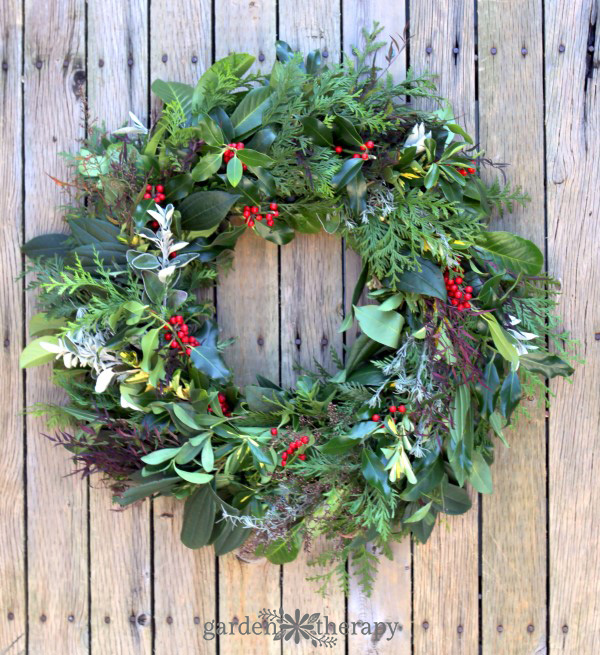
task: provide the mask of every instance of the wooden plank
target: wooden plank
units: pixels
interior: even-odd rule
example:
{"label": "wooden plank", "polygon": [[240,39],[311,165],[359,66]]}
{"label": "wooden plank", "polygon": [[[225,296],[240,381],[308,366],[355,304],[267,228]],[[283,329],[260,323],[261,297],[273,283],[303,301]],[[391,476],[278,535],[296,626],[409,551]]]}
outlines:
{"label": "wooden plank", "polygon": [[598,600],[600,526],[595,518],[600,500],[598,474],[600,410],[597,393],[600,383],[600,264],[598,254],[598,235],[600,160],[599,154],[600,124],[598,53],[600,49],[600,31],[596,27],[598,19],[598,3],[591,0],[575,0],[566,4],[552,0],[545,5],[545,44],[548,241],[550,272],[561,280],[563,288],[559,309],[566,328],[580,341],[577,352],[586,362],[576,370],[572,385],[562,380],[551,385],[557,397],[552,399],[549,428],[550,652],[554,655],[573,655],[596,651],[600,638],[600,616]]}
{"label": "wooden plank", "polygon": [[[415,545],[413,558],[414,572],[414,650],[420,653],[474,654],[478,652],[478,611],[477,498],[475,494],[473,509],[462,517],[443,517],[425,546]],[[453,102],[456,119],[473,134],[475,127],[474,33],[474,5],[465,0],[449,3],[437,0],[426,3],[414,1],[410,3],[410,65],[418,72],[428,71],[439,74],[437,81],[439,92]]]}
{"label": "wooden plank", "polygon": [[0,358],[0,378],[9,392],[0,406],[0,420],[6,436],[0,442],[0,460],[3,464],[0,474],[0,576],[3,585],[0,595],[0,653],[4,648],[9,654],[12,644],[15,652],[25,646],[26,617],[25,590],[25,517],[23,441],[23,376],[17,365],[18,356],[23,344],[22,320],[23,316],[22,285],[14,281],[22,268],[19,246],[22,242],[22,174],[23,170],[22,145],[22,122],[23,112],[21,74],[23,45],[22,38],[22,13],[20,2],[12,1],[0,4],[0,33],[4,36],[0,42],[0,106],[2,110],[0,121],[0,177],[5,183],[4,204],[4,220],[0,227],[0,245],[3,263],[0,286],[0,306],[2,310],[3,349]]}
{"label": "wooden plank", "polygon": [[[179,538],[182,516],[182,502],[164,497],[154,501],[155,654],[192,653],[199,655],[213,655],[216,651],[216,639],[206,641],[203,637],[203,623],[216,619],[216,567],[213,549],[190,550],[182,545]],[[158,78],[194,84],[200,75],[211,63],[212,38],[211,5],[210,0],[202,0],[192,3],[185,0],[153,0],[151,4],[151,80]],[[154,96],[151,103],[154,117],[159,104]]]}
{"label": "wooden plank", "polygon": [[[257,236],[252,230],[248,230],[237,243],[233,269],[220,277],[217,292],[218,319],[223,340],[234,336],[237,342],[225,352],[227,363],[235,373],[235,382],[240,385],[256,382],[255,375],[259,373],[275,381],[279,381],[279,340],[278,247]],[[280,568],[263,559],[240,558],[236,552],[219,558],[219,617],[221,621],[239,623],[249,617],[250,625],[258,620],[258,612],[263,608],[277,609],[280,604]],[[252,70],[269,71],[275,58],[276,24],[276,0],[265,0],[259,3],[235,0],[226,3],[217,3],[215,7],[215,57],[221,58],[233,51],[246,52],[258,58]],[[280,643],[263,635],[251,634],[245,635],[228,635],[221,638],[221,651],[226,653],[257,652],[276,655],[280,653]]]}
{"label": "wooden plank", "polygon": [[[331,348],[341,352],[342,341],[337,331],[341,317],[343,293],[342,276],[342,249],[339,239],[324,234],[316,235],[299,235],[281,250],[282,382],[287,385],[293,384],[296,374],[293,369],[295,364],[313,369],[315,360],[332,371]],[[340,52],[340,8],[327,0],[310,0],[300,3],[289,0],[279,0],[279,36],[294,48],[306,52],[319,48],[328,60],[338,61]],[[307,567],[307,561],[321,552],[325,545],[324,539],[316,539],[310,554],[302,552],[296,561],[283,567],[283,606],[286,611],[319,612],[332,622],[339,623],[344,620],[344,595],[334,587],[324,599],[315,594],[319,585],[305,579],[323,572],[320,567]],[[306,653],[314,652],[309,641],[303,640],[296,646],[283,643],[283,652]],[[345,637],[338,637],[337,644],[330,652],[343,654],[345,647]]]}
{"label": "wooden plank", "polygon": [[[520,418],[516,428],[506,435],[512,447],[508,450],[498,441],[493,469],[494,495],[482,497],[482,633],[483,653],[540,653],[546,646],[546,486],[544,464],[546,457],[544,408],[529,400],[527,404],[532,419]],[[479,68],[479,118],[480,140],[487,157],[497,162],[508,162],[507,179],[513,185],[521,184],[533,198],[527,207],[493,222],[492,229],[510,229],[544,246],[544,187],[542,6],[534,0],[518,0],[509,11],[499,3],[487,0],[478,4]],[[493,180],[499,173],[491,170],[483,172],[484,179]],[[520,526],[517,539],[514,526]],[[506,119],[511,116],[519,117],[517,121]]]}
{"label": "wooden plank", "polygon": [[[150,653],[152,646],[151,613],[150,528],[149,503],[141,503],[124,511],[116,511],[110,490],[98,480],[92,479],[90,499],[91,623],[92,652],[103,655],[125,652],[139,655]],[[90,0],[88,4],[88,101],[91,120],[99,124],[106,123],[107,129],[115,129],[128,120],[128,112],[132,111],[145,122],[148,110],[147,0],[141,0],[125,3],[115,0]]]}
{"label": "wooden plank", "polygon": [[[64,449],[52,448],[43,436],[47,428],[44,420],[27,417],[27,491],[29,612],[29,649],[31,653],[72,655],[88,653],[88,588],[87,489],[77,476],[66,477],[74,468]],[[82,0],[51,0],[43,5],[25,0],[24,106],[25,120],[25,238],[63,229],[60,210],[56,207],[63,199],[58,187],[46,173],[65,179],[68,175],[67,167],[58,152],[73,150],[82,134],[82,106],[80,96],[85,78],[84,4]],[[59,401],[63,398],[49,380],[49,366],[28,371],[26,377],[27,403]],[[27,294],[27,316],[35,313],[35,298]]]}
{"label": "wooden plank", "polygon": [[[411,650],[411,557],[410,540],[406,539],[402,543],[392,545],[393,562],[381,555],[377,582],[370,598],[365,596],[352,577],[348,605],[348,620],[366,622],[372,624],[377,621],[399,622],[403,631],[388,639],[390,633],[377,633],[371,637],[358,634],[348,636],[349,655],[383,654],[408,655]],[[379,38],[383,41],[393,37],[400,45],[406,22],[405,3],[390,4],[382,0],[368,2],[364,0],[343,0],[343,32],[345,53],[350,53],[353,45],[361,47],[364,42],[362,28],[370,29],[375,20],[386,26]],[[354,288],[362,267],[360,257],[349,249],[345,249],[345,308],[349,309]],[[396,79],[402,79],[406,71],[406,53],[402,50],[388,69]],[[384,69],[388,65],[384,58],[387,50],[382,50],[378,55],[376,64]],[[358,330],[357,326],[346,334],[346,345],[352,344]],[[389,594],[389,587],[394,588],[395,594]]]}

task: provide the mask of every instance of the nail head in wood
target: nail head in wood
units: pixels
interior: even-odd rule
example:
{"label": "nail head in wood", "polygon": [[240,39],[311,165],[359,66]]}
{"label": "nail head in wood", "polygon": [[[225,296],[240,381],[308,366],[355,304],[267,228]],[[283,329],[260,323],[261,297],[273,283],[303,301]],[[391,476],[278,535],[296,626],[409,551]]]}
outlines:
{"label": "nail head in wood", "polygon": [[427,46],[426,48],[426,52],[427,54],[431,54],[433,49],[432,48],[431,46]]}
{"label": "nail head in wood", "polygon": [[458,47],[454,47],[453,49],[453,53],[456,54],[460,53],[459,52],[459,48]]}
{"label": "nail head in wood", "polygon": [[565,634],[567,634],[569,630],[568,626],[566,625],[565,624],[562,628],[562,632]]}
{"label": "nail head in wood", "polygon": [[323,347],[328,345],[328,341],[327,337],[323,337],[321,340],[321,346],[323,346]]}
{"label": "nail head in wood", "polygon": [[264,53],[260,52],[258,58],[260,62],[264,62],[265,61],[265,57]]}
{"label": "nail head in wood", "polygon": [[588,52],[592,53],[593,52],[595,51],[595,47],[593,45],[589,45],[591,46],[588,46]]}
{"label": "nail head in wood", "polygon": [[497,627],[497,631],[498,633],[502,633],[504,630],[503,625],[498,625]]}
{"label": "nail head in wood", "polygon": [[264,346],[264,338],[262,337],[258,337],[257,339],[257,343],[260,347]]}
{"label": "nail head in wood", "polygon": [[103,59],[99,59],[98,64],[98,65],[100,68],[104,67],[105,62],[104,61]]}
{"label": "nail head in wood", "polygon": [[73,623],[75,619],[74,615],[72,614],[71,614],[67,617],[69,622]]}
{"label": "nail head in wood", "polygon": [[600,341],[600,331],[599,333],[595,333],[595,339],[596,341]]}
{"label": "nail head in wood", "polygon": [[295,339],[295,344],[296,346],[300,346],[301,344],[301,337],[300,339],[299,337]]}
{"label": "nail head in wood", "polygon": [[529,633],[533,633],[535,628],[533,624],[529,624],[527,627],[527,632]]}
{"label": "nail head in wood", "polygon": [[564,44],[560,44],[558,48],[558,49],[560,53],[564,53],[566,48]]}
{"label": "nail head in wood", "polygon": [[193,620],[196,625],[200,624],[200,618],[199,616],[195,616]]}
{"label": "nail head in wood", "polygon": [[173,622],[173,618],[171,616],[167,616],[166,620],[167,624],[171,625]]}
{"label": "nail head in wood", "polygon": [[429,626],[429,625],[428,621],[423,621],[422,626],[424,630],[428,630]]}
{"label": "nail head in wood", "polygon": [[105,624],[110,624],[111,620],[110,616],[105,616],[104,619]]}
{"label": "nail head in wood", "polygon": [[490,51],[492,55],[496,55],[497,53],[497,49],[496,47],[492,47],[490,50]]}
{"label": "nail head in wood", "polygon": [[13,612],[8,612],[7,617],[9,621],[10,621],[14,620],[15,616]]}
{"label": "nail head in wood", "polygon": [[328,58],[329,54],[327,49],[324,49],[322,53],[322,55],[324,58]]}
{"label": "nail head in wood", "polygon": [[192,56],[191,61],[194,65],[195,64],[198,62],[198,58],[195,54],[194,56]]}
{"label": "nail head in wood", "polygon": [[166,63],[168,60],[168,56],[167,54],[163,54],[161,59],[163,63]]}
{"label": "nail head in wood", "polygon": [[458,634],[462,634],[464,631],[464,627],[461,625],[460,624],[457,628],[457,630]]}
{"label": "nail head in wood", "polygon": [[136,616],[132,614],[129,618],[129,622],[132,624],[136,623]]}
{"label": "nail head in wood", "polygon": [[8,63],[5,61],[3,61],[2,64],[2,69],[3,71],[7,71],[8,69]]}
{"label": "nail head in wood", "polygon": [[140,614],[137,618],[137,623],[142,626],[146,625],[148,622],[148,618],[146,614]]}
{"label": "nail head in wood", "polygon": [[526,56],[528,53],[527,48],[523,47],[521,50],[521,54],[524,56]]}
{"label": "nail head in wood", "polygon": [[127,61],[128,66],[131,67],[132,67],[134,62],[132,57],[129,57]]}
{"label": "nail head in wood", "polygon": [[35,64],[35,65],[38,70],[42,68],[43,62],[41,60],[37,60]]}
{"label": "nail head in wood", "polygon": [[[40,617],[40,621],[43,623],[45,623],[47,620],[47,616],[44,614],[43,613]],[[564,629],[563,630],[564,632]]]}
{"label": "nail head in wood", "polygon": [[[65,59],[63,63],[63,68],[66,69],[69,67],[69,60],[67,59]],[[81,65],[80,63],[79,65]]]}

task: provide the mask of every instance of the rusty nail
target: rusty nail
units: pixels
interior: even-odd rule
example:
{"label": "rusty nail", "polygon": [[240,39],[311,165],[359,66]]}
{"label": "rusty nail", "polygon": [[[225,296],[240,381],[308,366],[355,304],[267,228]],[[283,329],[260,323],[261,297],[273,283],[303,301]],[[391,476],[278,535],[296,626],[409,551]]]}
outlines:
{"label": "rusty nail", "polygon": [[41,60],[37,60],[35,64],[35,65],[38,70],[42,68],[43,62]]}
{"label": "rusty nail", "polygon": [[528,54],[527,48],[523,47],[521,50],[521,54],[524,56]]}
{"label": "rusty nail", "polygon": [[171,616],[167,616],[166,620],[167,624],[171,625],[173,622],[173,618]]}
{"label": "rusty nail", "polygon": [[15,617],[13,612],[8,612],[7,617],[9,621],[15,620],[14,619]]}
{"label": "rusty nail", "polygon": [[591,46],[588,46],[588,52],[593,53],[595,49],[593,45],[589,45]]}
{"label": "rusty nail", "polygon": [[192,56],[191,61],[194,65],[195,64],[198,62],[198,58],[195,54],[194,56]]}
{"label": "rusty nail", "polygon": [[560,44],[558,48],[558,49],[560,53],[564,53],[566,48],[564,44]]}
{"label": "rusty nail", "polygon": [[264,344],[264,338],[262,337],[258,337],[257,342],[257,343],[261,348]]}
{"label": "rusty nail", "polygon": [[427,46],[426,48],[426,52],[427,54],[431,54],[433,49],[432,48],[431,46]]}
{"label": "rusty nail", "polygon": [[134,62],[132,57],[129,57],[127,61],[128,66],[131,67],[132,67]]}
{"label": "rusty nail", "polygon": [[327,49],[324,49],[322,53],[322,55],[324,58],[328,58],[329,54]]}
{"label": "rusty nail", "polygon": [[264,53],[260,52],[258,58],[260,62],[261,62],[265,61],[265,57]]}
{"label": "rusty nail", "polygon": [[562,632],[565,634],[567,634],[569,629],[567,625],[564,625],[562,628]]}
{"label": "rusty nail", "polygon": [[43,623],[45,623],[47,620],[47,616],[44,614],[43,613],[40,617],[40,621]]}
{"label": "rusty nail", "polygon": [[167,54],[163,54],[161,60],[162,58],[162,62],[165,63],[168,61],[168,56]]}
{"label": "rusty nail", "polygon": [[105,63],[103,59],[99,59],[98,61],[98,65],[100,68],[104,67],[104,65]]}
{"label": "rusty nail", "polygon": [[504,629],[502,625],[498,625],[497,628],[498,633],[502,633]]}
{"label": "rusty nail", "polygon": [[111,621],[110,616],[105,616],[104,619],[105,624],[110,624]]}
{"label": "rusty nail", "polygon": [[74,615],[70,614],[68,617],[68,621],[72,623],[75,619]]}
{"label": "rusty nail", "polygon": [[427,630],[429,627],[429,623],[427,621],[423,621],[422,626],[424,630]]}
{"label": "rusty nail", "polygon": [[456,54],[460,53],[459,52],[459,48],[455,46],[453,49],[453,53]]}
{"label": "rusty nail", "polygon": [[200,622],[200,617],[196,616],[195,616],[193,620],[194,620],[194,624],[198,625]]}
{"label": "rusty nail", "polygon": [[8,69],[8,63],[5,61],[2,62],[2,67],[3,71],[7,71]]}
{"label": "rusty nail", "polygon": [[490,51],[492,55],[496,55],[497,53],[497,49],[496,47],[492,47],[490,50]]}
{"label": "rusty nail", "polygon": [[527,632],[529,633],[533,633],[534,631],[534,626],[533,624],[529,624],[527,627]]}
{"label": "rusty nail", "polygon": [[461,625],[460,624],[457,628],[457,630],[458,634],[462,634],[464,630],[464,627]]}

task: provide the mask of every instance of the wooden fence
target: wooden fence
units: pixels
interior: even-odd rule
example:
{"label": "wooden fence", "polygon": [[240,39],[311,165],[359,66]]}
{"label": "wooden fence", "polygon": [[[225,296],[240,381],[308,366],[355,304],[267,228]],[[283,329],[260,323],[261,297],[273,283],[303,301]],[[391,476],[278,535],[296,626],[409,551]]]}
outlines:
{"label": "wooden fence", "polygon": [[[297,607],[328,615],[332,621],[399,621],[404,629],[391,640],[357,634],[339,638],[331,653],[415,655],[532,654],[594,655],[600,649],[600,484],[598,480],[600,409],[600,247],[600,92],[596,0],[129,0],[1,0],[0,5],[0,182],[4,190],[0,228],[2,251],[0,298],[2,311],[0,479],[0,653],[40,655],[223,655],[315,652],[306,640],[298,646],[259,636],[204,638],[205,621],[253,621],[262,607]],[[549,270],[563,281],[561,312],[588,363],[576,371],[573,383],[553,383],[554,398],[549,413],[531,406],[531,417],[510,435],[511,449],[498,448],[494,496],[474,499],[475,511],[441,523],[426,546],[397,545],[393,563],[384,559],[374,596],[365,599],[353,585],[348,598],[334,592],[322,601],[307,581],[306,557],[281,569],[263,561],[245,564],[233,554],[217,559],[210,550],[188,551],[179,544],[180,504],[164,498],[123,512],[111,511],[109,492],[71,477],[68,457],[43,439],[44,422],[22,415],[24,405],[55,397],[46,369],[21,372],[16,364],[34,303],[15,279],[24,265],[18,248],[24,239],[61,227],[60,190],[49,177],[66,173],[58,153],[72,148],[83,133],[82,97],[87,98],[91,114],[105,119],[111,129],[124,122],[130,109],[143,118],[156,111],[149,84],[156,77],[194,82],[211,61],[233,50],[250,52],[265,68],[272,63],[277,36],[302,49],[320,48],[334,62],[375,19],[386,25],[385,34],[399,35],[409,23],[411,41],[393,71],[402,76],[406,66],[438,73],[441,92],[452,100],[461,122],[476,135],[492,159],[511,162],[507,178],[526,187],[532,204],[501,221],[546,249]],[[237,249],[236,268],[215,290],[223,337],[240,336],[227,358],[245,381],[254,370],[292,383],[294,362],[330,364],[329,348],[342,346],[337,326],[358,265],[331,237],[306,236],[281,249],[248,234]]]}

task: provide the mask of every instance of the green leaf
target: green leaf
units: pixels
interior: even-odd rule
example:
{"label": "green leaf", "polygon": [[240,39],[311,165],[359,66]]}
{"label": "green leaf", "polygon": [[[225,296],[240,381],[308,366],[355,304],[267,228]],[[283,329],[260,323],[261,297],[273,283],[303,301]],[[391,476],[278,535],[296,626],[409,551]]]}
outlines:
{"label": "green leaf", "polygon": [[150,302],[156,305],[161,305],[163,301],[166,290],[166,286],[161,282],[157,274],[149,270],[143,270],[142,275],[144,284],[144,288]]}
{"label": "green leaf", "polygon": [[233,156],[228,162],[226,171],[227,179],[231,186],[236,187],[240,181],[242,177],[243,173],[243,168],[242,164],[240,160],[237,156]]}
{"label": "green leaf", "polygon": [[430,502],[420,508],[409,517],[410,518],[403,519],[403,523],[415,523],[420,521],[424,519],[428,514],[432,506],[433,502],[434,501],[430,501]]}
{"label": "green leaf", "polygon": [[418,262],[421,267],[421,271],[406,271],[400,275],[396,283],[396,287],[398,290],[420,294],[438,298],[443,301],[447,301],[447,292],[443,275],[439,267],[429,260],[424,258],[418,257]]}
{"label": "green leaf", "polygon": [[406,490],[401,495],[402,499],[408,501],[416,501],[422,496],[429,493],[441,484],[444,476],[444,465],[441,457],[435,455],[434,461],[426,468],[418,471],[416,484],[407,484]]}
{"label": "green leaf", "polygon": [[519,403],[521,398],[521,387],[518,375],[515,371],[511,371],[503,381],[500,393],[501,409],[502,415],[509,421],[512,413]]}
{"label": "green leaf", "polygon": [[201,464],[205,471],[210,472],[214,469],[214,453],[210,437],[205,442],[202,447],[201,456]]}
{"label": "green leaf", "polygon": [[165,184],[165,194],[169,201],[177,201],[183,199],[192,192],[194,181],[192,177],[189,173],[182,173],[167,180]]}
{"label": "green leaf", "polygon": [[360,216],[366,207],[367,184],[362,171],[359,171],[357,175],[346,185],[346,189],[349,199],[349,205],[351,210],[355,216]]}
{"label": "green leaf", "polygon": [[369,484],[380,491],[384,496],[389,498],[391,494],[391,489],[388,482],[388,475],[382,462],[372,450],[368,449],[364,449],[361,458],[361,471],[364,477]]}
{"label": "green leaf", "polygon": [[493,488],[491,470],[488,464],[485,460],[483,456],[479,451],[474,451],[472,458],[472,469],[469,477],[469,481],[476,491],[483,494],[490,494],[493,492]]}
{"label": "green leaf", "polygon": [[336,116],[334,120],[337,135],[345,143],[354,147],[362,145],[363,141],[352,123],[347,119],[341,116]]}
{"label": "green leaf", "polygon": [[180,451],[181,447],[175,448],[164,448],[150,453],[141,457],[141,461],[150,466],[154,466],[162,464],[175,458]]}
{"label": "green leaf", "polygon": [[180,468],[175,465],[172,465],[177,475],[187,482],[198,485],[204,485],[212,481],[214,475],[198,471],[194,471],[192,472],[184,470]]}
{"label": "green leaf", "polygon": [[334,146],[333,131],[329,128],[320,120],[313,116],[308,116],[301,119],[301,122],[304,128],[304,132],[306,136],[310,137],[315,144],[320,146],[333,148]]}
{"label": "green leaf", "polygon": [[496,275],[495,275],[484,282],[477,296],[477,299],[480,304],[485,307],[494,307],[499,298],[497,292],[500,284],[505,274],[501,273]]}
{"label": "green leaf", "polygon": [[381,347],[378,342],[370,338],[365,334],[361,334],[354,342],[347,356],[345,370],[346,376],[348,376],[362,363],[369,360]]}
{"label": "green leaf", "polygon": [[120,495],[113,498],[115,502],[122,506],[126,506],[133,503],[158,493],[163,493],[168,491],[174,486],[180,482],[180,479],[176,477],[161,477],[161,478],[148,481],[138,485],[129,488]]}
{"label": "green leaf", "polygon": [[219,530],[213,543],[216,556],[222,556],[240,547],[251,533],[251,529],[240,524],[235,524],[229,521],[222,521],[214,525]]}
{"label": "green leaf", "polygon": [[160,267],[160,263],[157,257],[149,253],[143,253],[131,259],[130,265],[134,268],[138,270],[149,270],[156,269]]}
{"label": "green leaf", "polygon": [[272,542],[266,547],[262,546],[257,549],[257,555],[265,556],[271,563],[278,565],[289,563],[295,560],[299,553],[302,544],[302,540],[297,530],[293,530],[289,532],[285,538],[278,539]]}
{"label": "green leaf", "polygon": [[240,160],[242,162],[251,168],[256,167],[262,167],[267,168],[273,165],[274,161],[272,158],[260,152],[248,148],[237,151],[237,156]]}
{"label": "green leaf", "polygon": [[192,109],[192,101],[194,89],[189,85],[178,82],[166,82],[157,78],[152,84],[151,88],[154,94],[160,98],[165,105],[176,100],[180,104],[186,117],[190,114]]}
{"label": "green leaf", "polygon": [[33,337],[51,334],[61,328],[66,327],[67,323],[65,318],[54,318],[49,316],[44,312],[40,312],[31,317],[28,328],[29,335]]}
{"label": "green leaf", "polygon": [[404,319],[402,315],[394,311],[383,311],[376,305],[367,305],[360,307],[354,307],[355,315],[359,324],[361,331],[376,342],[395,348],[399,346]]}
{"label": "green leaf", "polygon": [[257,443],[253,442],[254,441],[249,438],[247,442],[253,457],[256,466],[259,467],[259,463],[260,464],[272,465],[273,463],[271,458],[261,449]]}
{"label": "green leaf", "polygon": [[204,485],[194,492],[186,501],[184,508],[184,514],[181,535],[181,540],[183,544],[189,548],[196,549],[207,545],[210,539],[214,524],[216,509],[216,505],[212,491],[209,485]]}
{"label": "green leaf", "polygon": [[494,361],[495,357],[492,357],[487,364],[484,370],[484,377],[481,384],[483,401],[482,413],[490,415],[494,412],[495,400],[494,401],[495,394],[499,386],[499,376]]}
{"label": "green leaf", "polygon": [[472,504],[466,489],[456,486],[445,479],[442,489],[442,504],[439,508],[440,510],[449,515],[458,515],[467,512],[472,506]]}
{"label": "green leaf", "polygon": [[344,161],[340,170],[332,177],[332,187],[337,190],[347,185],[357,176],[363,165],[363,161],[360,157],[356,159],[348,159]]}
{"label": "green leaf", "polygon": [[218,328],[214,322],[207,319],[195,337],[200,341],[200,346],[193,347],[191,350],[191,360],[193,365],[214,380],[219,381],[224,381],[230,376],[230,372],[223,361],[217,347]]}
{"label": "green leaf", "polygon": [[473,139],[460,125],[452,123],[446,123],[445,126],[448,130],[455,134],[462,136],[469,144],[473,144]]}
{"label": "green leaf", "polygon": [[275,126],[271,126],[269,125],[256,132],[252,137],[252,139],[246,144],[247,148],[259,152],[266,153],[277,137],[278,132]]}
{"label": "green leaf", "polygon": [[24,368],[38,366],[51,362],[55,359],[56,353],[50,352],[42,347],[41,343],[50,343],[54,345],[58,345],[58,338],[51,335],[39,337],[28,343],[20,355],[19,362],[19,367]]}
{"label": "green leaf", "polygon": [[35,237],[26,242],[22,247],[23,254],[32,259],[57,256],[62,259],[69,251],[67,244],[68,235],[64,234],[47,234]]}
{"label": "green leaf", "polygon": [[519,360],[519,356],[515,347],[510,341],[507,334],[499,324],[494,315],[487,313],[483,313],[479,316],[487,322],[495,345],[498,351],[503,358],[510,362],[514,370],[518,366]]}
{"label": "green leaf", "polygon": [[173,413],[177,419],[186,426],[191,429],[200,431],[202,428],[196,421],[193,416],[186,410],[182,404],[178,403],[174,403],[172,407]]}
{"label": "green leaf", "polygon": [[273,228],[269,228],[264,222],[256,222],[255,227],[255,231],[263,238],[277,245],[285,245],[295,238],[295,231],[286,224],[281,221],[277,221]]}
{"label": "green leaf", "polygon": [[271,105],[271,99],[272,89],[268,87],[259,87],[248,91],[240,103],[233,112],[231,119],[235,132],[237,138],[242,139],[261,125],[263,112]]}
{"label": "green leaf", "polygon": [[219,169],[223,161],[221,152],[210,152],[199,159],[199,160],[192,170],[191,175],[192,179],[196,182],[200,182],[208,179],[214,175]]}
{"label": "green leaf", "polygon": [[539,248],[532,242],[509,232],[483,232],[476,239],[475,243],[478,250],[483,254],[485,258],[493,261],[511,271],[535,276],[541,272],[543,264],[543,255]]}
{"label": "green leaf", "polygon": [[141,342],[143,357],[140,366],[141,370],[148,373],[151,371],[151,357],[154,355],[158,345],[161,328],[156,328],[149,331],[142,337]]}
{"label": "green leaf", "polygon": [[502,427],[502,418],[498,411],[494,411],[489,417],[489,422],[496,435],[501,439],[504,445],[508,448],[510,447],[503,433]]}
{"label": "green leaf", "polygon": [[436,185],[438,181],[440,173],[438,164],[434,163],[430,167],[424,179],[424,184],[425,188],[430,189]]}
{"label": "green leaf", "polygon": [[234,129],[229,116],[222,107],[216,107],[209,112],[209,116],[214,120],[221,130],[227,143],[234,139]]}
{"label": "green leaf", "polygon": [[223,146],[225,141],[223,133],[220,127],[214,119],[206,114],[200,114],[198,123],[196,127],[200,133],[200,137],[209,145],[218,147]]}
{"label": "green leaf", "polygon": [[182,216],[182,228],[186,230],[192,230],[203,231],[212,229],[216,229],[223,219],[227,217],[232,207],[241,197],[239,194],[232,194],[218,190],[210,190],[196,192],[190,195],[181,202],[178,207]]}
{"label": "green leaf", "polygon": [[567,362],[556,355],[542,352],[530,352],[520,357],[520,364],[528,371],[539,374],[547,378],[552,378],[558,376],[566,377],[572,375],[575,370]]}

